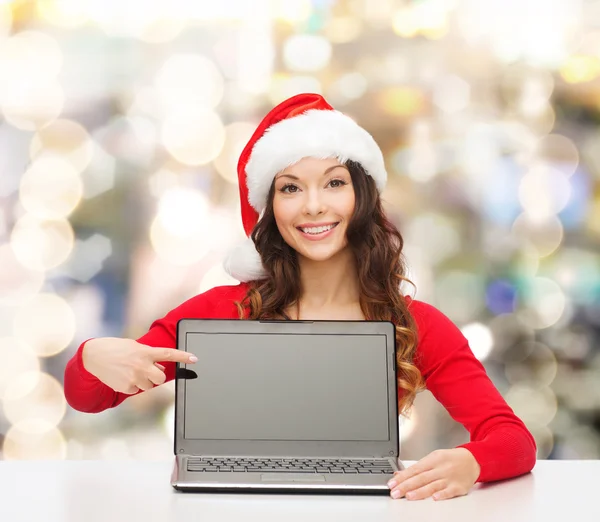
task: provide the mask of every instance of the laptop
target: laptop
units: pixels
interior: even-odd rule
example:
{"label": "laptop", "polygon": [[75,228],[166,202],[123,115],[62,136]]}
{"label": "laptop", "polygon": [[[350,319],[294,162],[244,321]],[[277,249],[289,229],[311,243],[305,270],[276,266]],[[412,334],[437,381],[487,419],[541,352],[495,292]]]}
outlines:
{"label": "laptop", "polygon": [[179,491],[355,493],[389,494],[387,483],[394,471],[400,470],[394,324],[386,321],[278,321],[211,319],[181,319],[177,326],[177,348],[198,356],[196,364],[177,363],[176,377],[174,465],[170,484]]}

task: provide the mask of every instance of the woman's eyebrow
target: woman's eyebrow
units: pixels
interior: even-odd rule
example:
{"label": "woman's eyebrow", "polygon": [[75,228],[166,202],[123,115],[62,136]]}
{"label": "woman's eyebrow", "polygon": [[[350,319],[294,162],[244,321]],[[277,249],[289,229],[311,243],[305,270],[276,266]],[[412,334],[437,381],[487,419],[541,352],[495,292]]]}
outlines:
{"label": "woman's eyebrow", "polygon": [[[285,173],[287,174],[281,174],[277,175],[275,179],[277,179],[285,177],[295,180],[299,180],[299,179],[296,175]],[[334,169],[340,167],[344,168],[344,169],[348,170],[346,166],[341,164],[337,165],[334,165],[328,168],[324,171],[323,176],[324,176]]]}

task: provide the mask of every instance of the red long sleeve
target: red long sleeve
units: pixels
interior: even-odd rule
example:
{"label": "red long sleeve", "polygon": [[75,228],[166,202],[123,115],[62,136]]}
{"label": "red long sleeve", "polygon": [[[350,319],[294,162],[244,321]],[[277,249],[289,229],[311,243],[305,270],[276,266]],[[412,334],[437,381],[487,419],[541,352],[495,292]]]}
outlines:
{"label": "red long sleeve", "polygon": [[[427,387],[453,418],[469,431],[471,441],[461,446],[469,450],[480,464],[481,472],[478,481],[484,482],[517,476],[530,471],[535,464],[536,450],[534,439],[525,426],[503,399],[487,375],[482,365],[474,356],[465,337],[447,317],[434,307],[420,301],[410,300],[410,312],[417,323],[419,338],[415,363],[423,374]],[[164,317],[153,322],[148,332],[136,341],[149,346],[176,348],[176,322],[182,318],[238,318],[238,313],[234,301],[243,299],[248,286],[243,285],[219,287],[192,298],[171,311]],[[96,413],[120,405],[129,395],[113,391],[85,369],[82,360],[83,343],[65,368],[64,388],[67,401],[73,408],[83,412]],[[175,363],[165,363],[167,381],[173,380]]]}
{"label": "red long sleeve", "polygon": [[462,424],[470,433],[470,442],[460,446],[469,450],[480,464],[481,472],[478,481],[485,482],[517,476],[531,471],[536,461],[536,446],[533,436],[504,400],[487,375],[483,366],[474,356],[464,335],[444,314],[432,306],[419,301],[411,301],[410,310],[419,328],[419,346],[415,362],[421,371],[428,389],[456,421]]}

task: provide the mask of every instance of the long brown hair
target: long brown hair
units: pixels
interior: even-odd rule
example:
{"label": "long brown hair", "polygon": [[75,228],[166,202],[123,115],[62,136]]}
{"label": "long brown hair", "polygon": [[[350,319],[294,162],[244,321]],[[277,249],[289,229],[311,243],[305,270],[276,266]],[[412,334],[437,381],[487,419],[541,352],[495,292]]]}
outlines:
{"label": "long brown hair", "polygon": [[[406,276],[406,265],[402,252],[404,241],[398,229],[387,219],[374,181],[358,162],[346,161],[346,165],[350,173],[355,193],[355,208],[347,229],[348,244],[355,256],[357,263],[361,310],[367,320],[392,320],[396,326],[396,354],[398,373],[398,387],[403,391],[399,396],[399,413],[405,413],[410,408],[418,391],[424,387],[420,371],[413,363],[418,339],[416,325],[400,289],[400,284],[405,281],[415,286]],[[266,209],[251,235],[266,271],[268,277],[251,283],[247,294],[241,303],[237,303],[240,318],[257,319],[291,319],[285,310],[297,304],[301,296],[300,279],[300,268],[295,250],[286,243],[277,228],[273,210],[274,182],[270,188]]]}

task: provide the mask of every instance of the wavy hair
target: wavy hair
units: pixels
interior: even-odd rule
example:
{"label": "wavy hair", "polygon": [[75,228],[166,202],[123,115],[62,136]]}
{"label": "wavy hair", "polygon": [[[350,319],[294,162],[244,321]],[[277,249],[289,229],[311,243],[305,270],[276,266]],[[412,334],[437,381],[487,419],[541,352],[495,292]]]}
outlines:
{"label": "wavy hair", "polygon": [[[402,252],[404,241],[399,231],[386,217],[375,183],[359,163],[348,160],[345,164],[350,173],[355,193],[355,208],[347,229],[348,244],[355,257],[360,293],[359,301],[362,312],[367,320],[391,320],[396,326],[396,338],[397,382],[400,390],[398,407],[399,413],[408,413],[416,395],[424,386],[421,374],[414,362],[418,336],[415,322],[408,309],[407,303],[400,291],[400,286],[403,281],[415,286],[406,276],[406,264]],[[263,215],[253,230],[251,236],[260,255],[267,274],[266,278],[251,282],[248,292],[242,301],[237,303],[240,319],[291,319],[285,310],[297,304],[301,296],[300,271],[296,251],[286,243],[278,230],[273,210],[274,181],[269,192],[267,205]]]}

